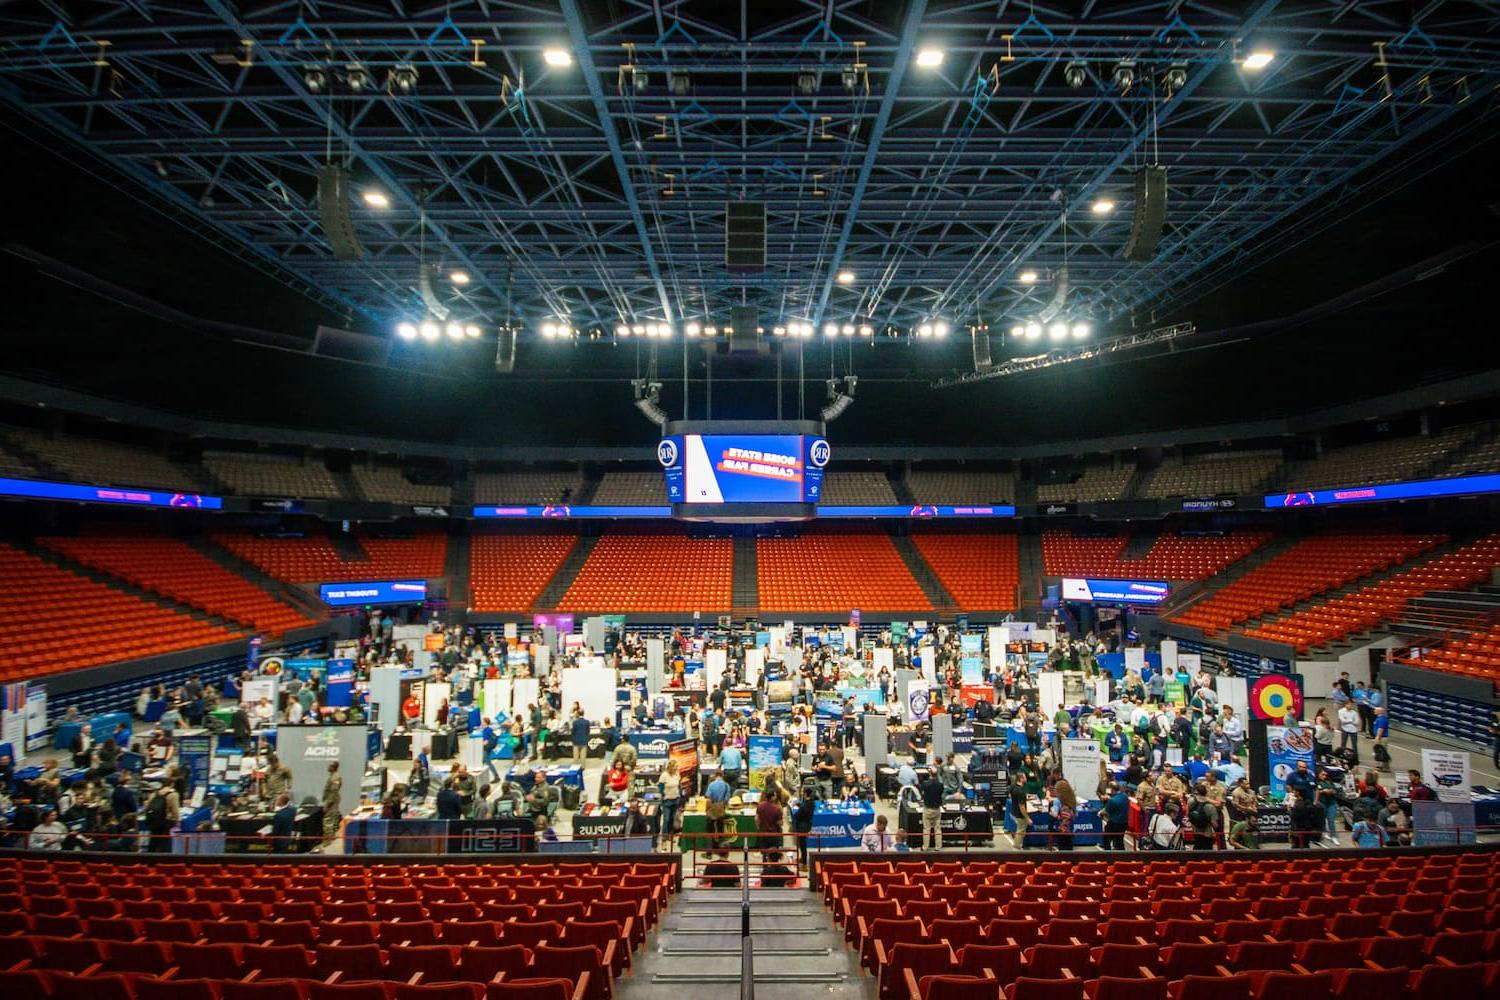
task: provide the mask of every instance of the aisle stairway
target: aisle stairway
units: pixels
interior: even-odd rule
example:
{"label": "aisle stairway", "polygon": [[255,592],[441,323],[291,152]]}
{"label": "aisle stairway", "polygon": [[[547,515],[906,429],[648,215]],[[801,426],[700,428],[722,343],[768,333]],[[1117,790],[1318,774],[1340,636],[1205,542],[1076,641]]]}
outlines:
{"label": "aisle stairway", "polygon": [[956,614],[959,609],[953,597],[944,586],[910,537],[894,533],[891,537],[895,548],[905,563],[909,571],[939,616],[946,617]]}
{"label": "aisle stairway", "polygon": [[737,535],[734,539],[734,554],[732,584],[732,611],[736,618],[746,618],[756,616],[759,610],[758,566],[756,541],[754,535]]}
{"label": "aisle stairway", "polygon": [[584,535],[580,537],[554,575],[535,600],[535,607],[539,609],[555,609],[568,591],[599,541],[599,536]]}
{"label": "aisle stairway", "polygon": [[[860,973],[857,956],[845,948],[841,935],[818,904],[817,897],[801,889],[752,889],[750,893],[756,1000],[792,1000],[813,995],[867,999],[875,996],[875,980]],[[615,984],[615,1000],[644,1000],[676,990],[683,995],[728,997],[739,992],[741,951],[741,894],[740,890],[684,889],[674,900],[646,953],[637,961],[632,976]]]}
{"label": "aisle stairway", "polygon": [[1042,596],[1042,582],[1044,563],[1040,535],[1034,532],[1022,532],[1018,538],[1018,565],[1020,588],[1021,618],[1040,613]]}

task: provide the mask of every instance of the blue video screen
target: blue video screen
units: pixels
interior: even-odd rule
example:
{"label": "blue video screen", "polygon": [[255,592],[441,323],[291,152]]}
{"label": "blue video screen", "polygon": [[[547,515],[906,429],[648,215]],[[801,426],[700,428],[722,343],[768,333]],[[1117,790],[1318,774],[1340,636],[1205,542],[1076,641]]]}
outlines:
{"label": "blue video screen", "polygon": [[661,439],[656,455],[663,469],[669,500],[677,504],[775,503],[815,504],[821,499],[824,469],[832,453],[825,438],[803,435],[767,435],[763,434],[717,435],[684,434]]}
{"label": "blue video screen", "polygon": [[320,598],[326,604],[332,607],[419,603],[427,599],[427,584],[425,580],[403,580],[399,581],[372,581],[320,584]]}
{"label": "blue video screen", "polygon": [[673,512],[669,506],[609,506],[556,504],[541,506],[511,505],[475,505],[471,515],[476,518],[530,519],[643,518],[670,518]]}
{"label": "blue video screen", "polygon": [[1500,492],[1500,475],[1487,474],[1444,479],[1302,491],[1265,495],[1265,506],[1269,509],[1290,507],[1428,498]]}
{"label": "blue video screen", "polygon": [[1166,600],[1170,592],[1170,585],[1164,581],[1118,580],[1083,578],[1062,578],[1062,600],[1098,603],[1113,603],[1139,605],[1158,604]]}
{"label": "blue video screen", "polygon": [[1016,516],[1015,505],[920,505],[905,505],[821,506],[818,511],[819,518],[911,518],[926,519],[949,518],[1011,518]]}
{"label": "blue video screen", "polygon": [[196,494],[121,487],[101,487],[40,481],[0,478],[0,496],[94,502],[188,509],[222,509],[222,498]]}

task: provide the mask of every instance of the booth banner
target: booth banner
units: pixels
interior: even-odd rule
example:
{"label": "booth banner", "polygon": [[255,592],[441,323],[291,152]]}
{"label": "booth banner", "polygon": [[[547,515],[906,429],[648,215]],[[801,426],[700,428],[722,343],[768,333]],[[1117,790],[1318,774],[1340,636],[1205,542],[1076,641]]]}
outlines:
{"label": "booth banner", "polygon": [[1099,783],[1101,754],[1097,739],[1080,739],[1064,738],[1062,742],[1061,763],[1064,778],[1068,781],[1080,798],[1090,798]]}
{"label": "booth banner", "polygon": [[364,773],[369,746],[366,727],[357,725],[330,725],[326,726],[283,726],[278,729],[277,750],[279,759],[292,770],[292,803],[299,803],[309,797],[320,802],[328,776],[328,765],[335,761],[339,762],[342,779],[340,810],[345,816],[359,807],[361,788],[361,777]]}
{"label": "booth banner", "polygon": [[630,733],[627,738],[630,744],[635,746],[639,760],[665,760],[670,756],[671,738],[670,732],[639,731]]}
{"label": "booth banner", "polygon": [[753,734],[747,737],[747,755],[750,772],[750,786],[755,789],[764,789],[767,776],[779,768],[782,762],[783,750],[783,740],[781,736]]}
{"label": "booth banner", "polygon": [[1186,685],[1179,680],[1169,679],[1164,682],[1163,694],[1164,702],[1181,706],[1187,703],[1187,694]]}
{"label": "booth banner", "polygon": [[1202,668],[1201,655],[1194,653],[1179,653],[1177,657],[1177,672],[1195,676]]}
{"label": "booth banner", "polygon": [[423,704],[422,721],[430,728],[438,728],[447,725],[448,719],[439,720],[438,716],[444,705],[449,704],[452,697],[452,687],[451,683],[428,680],[424,685],[422,694]]}
{"label": "booth banner", "polygon": [[873,650],[873,666],[876,673],[883,669],[890,673],[894,668],[894,649],[887,647],[880,647]]}
{"label": "booth banner", "polygon": [[[47,721],[47,688],[42,684],[27,684],[25,700],[25,746],[28,751],[38,750],[48,745],[50,733]],[[102,739],[104,734],[99,734],[95,739]]]}
{"label": "booth banner", "polygon": [[993,703],[995,699],[995,692],[993,686],[988,684],[966,684],[961,685],[960,692],[960,698],[962,705],[966,708],[972,708],[978,701],[987,701]]}
{"label": "booth banner", "polygon": [[528,817],[499,817],[485,820],[448,820],[446,854],[489,854],[531,852],[535,850],[535,825]]}
{"label": "booth banner", "polygon": [[1310,770],[1314,763],[1313,740],[1311,731],[1296,727],[1271,726],[1267,728],[1269,776],[1269,784],[1271,799],[1279,801],[1286,797],[1286,778],[1297,769],[1298,761],[1305,761]]}
{"label": "booth banner", "polygon": [[255,677],[244,682],[241,686],[241,700],[243,704],[252,705],[264,698],[275,704],[278,683],[277,678],[273,676]]}
{"label": "booth banner", "polygon": [[180,765],[187,782],[187,799],[191,800],[197,790],[207,791],[209,780],[210,762],[212,758],[213,740],[212,735],[185,735],[178,738],[177,747]]}
{"label": "booth banner", "polygon": [[1175,639],[1165,638],[1160,642],[1160,656],[1162,669],[1169,674],[1176,673],[1179,656],[1179,648],[1178,643]]}
{"label": "booth banner", "polygon": [[445,646],[445,636],[441,633],[435,633],[429,632],[423,636],[423,650],[430,652],[442,652]]}
{"label": "booth banner", "polygon": [[903,621],[892,621],[890,624],[891,637],[893,642],[904,642],[908,631],[908,624]]}
{"label": "booth banner", "polygon": [[979,655],[968,655],[961,658],[961,679],[963,684],[973,684],[980,683],[983,679],[983,661]]}
{"label": "booth banner", "polygon": [[1126,647],[1124,651],[1124,666],[1127,673],[1132,671],[1140,675],[1146,667],[1146,652],[1144,648],[1136,647]]}
{"label": "booth banner", "polygon": [[1252,718],[1279,723],[1288,717],[1300,720],[1303,710],[1303,695],[1300,679],[1286,674],[1266,674],[1255,680],[1248,692],[1249,711]]}
{"label": "booth banner", "polygon": [[562,615],[539,615],[533,616],[533,631],[540,631],[546,626],[552,626],[560,633],[566,634],[573,632],[574,616],[570,614]]}
{"label": "booth banner", "polygon": [[1441,802],[1472,802],[1472,797],[1469,753],[1465,751],[1424,748],[1422,752],[1422,764],[1423,774]]}
{"label": "booth banner", "polygon": [[259,635],[250,638],[247,645],[247,656],[246,669],[252,672],[256,670],[262,644],[262,639]]}
{"label": "booth banner", "polygon": [[25,718],[26,686],[25,682],[13,682],[0,686],[0,742],[11,744],[12,749],[25,747]]}
{"label": "booth banner", "polygon": [[908,676],[902,687],[902,705],[905,721],[909,724],[928,720],[929,715],[929,691],[928,682],[920,676]]}
{"label": "booth banner", "polygon": [[709,649],[705,652],[703,661],[706,674],[706,682],[707,690],[712,690],[718,687],[727,668],[727,651],[721,648]]}
{"label": "booth banner", "polygon": [[352,703],[353,695],[354,661],[350,659],[333,659],[327,661],[325,680],[325,689],[324,704],[329,707],[349,707]]}
{"label": "booth banner", "polygon": [[758,647],[744,650],[744,678],[746,684],[753,685],[757,684],[764,666],[764,650]]}
{"label": "booth banner", "polygon": [[697,793],[697,776],[700,766],[698,741],[693,739],[670,741],[668,748],[669,758],[677,763],[678,767],[682,800],[685,801]]}
{"label": "booth banner", "polygon": [[1290,841],[1291,823],[1289,810],[1285,806],[1263,805],[1257,809],[1257,833],[1262,842],[1279,842],[1284,843]]}
{"label": "booth banner", "polygon": [[1413,847],[1434,847],[1473,844],[1477,843],[1476,812],[1472,802],[1451,802],[1439,800],[1420,800],[1412,803]]}
{"label": "booth banner", "polygon": [[992,671],[998,671],[1003,669],[1005,661],[1006,631],[1003,626],[991,626],[987,628],[988,662]]}
{"label": "booth banner", "polygon": [[984,636],[977,633],[966,633],[961,636],[961,651],[966,654],[977,654],[982,652],[982,647]]}

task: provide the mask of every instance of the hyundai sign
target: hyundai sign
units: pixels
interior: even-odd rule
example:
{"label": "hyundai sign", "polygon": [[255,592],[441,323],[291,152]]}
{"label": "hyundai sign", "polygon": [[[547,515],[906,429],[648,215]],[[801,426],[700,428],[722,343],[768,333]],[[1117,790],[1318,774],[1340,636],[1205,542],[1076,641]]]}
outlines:
{"label": "hyundai sign", "polygon": [[1160,581],[1119,580],[1080,578],[1062,578],[1062,596],[1064,600],[1084,602],[1139,605],[1158,604],[1166,600],[1170,590],[1169,583]]}
{"label": "hyundai sign", "polygon": [[421,603],[427,599],[427,584],[425,580],[407,580],[403,581],[385,581],[320,584],[320,597],[323,602],[332,607]]}

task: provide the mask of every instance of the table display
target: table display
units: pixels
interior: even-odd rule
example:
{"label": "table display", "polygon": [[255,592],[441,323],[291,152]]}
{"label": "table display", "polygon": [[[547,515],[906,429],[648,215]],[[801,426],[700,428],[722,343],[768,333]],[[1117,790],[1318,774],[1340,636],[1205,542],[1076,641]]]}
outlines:
{"label": "table display", "polygon": [[[593,839],[625,836],[625,819],[629,810],[626,805],[602,806],[595,803],[584,804],[574,816],[572,822],[572,834],[575,839]],[[660,816],[656,803],[647,802],[641,804],[640,813],[644,821],[644,827],[631,831],[632,836],[655,836],[660,830]]]}
{"label": "table display", "polygon": [[521,788],[524,793],[529,793],[534,785],[534,775],[539,771],[549,785],[570,785],[581,789],[583,785],[583,769],[581,765],[555,765],[547,768],[539,767],[513,768],[505,774],[506,779]]}
{"label": "table display", "polygon": [[[225,851],[230,854],[251,853],[272,853],[272,843],[269,830],[274,818],[272,812],[260,813],[229,813],[221,819],[220,826],[226,840]],[[322,843],[323,808],[319,805],[309,810],[298,810],[294,822],[292,839],[288,847],[288,853],[305,853]]]}
{"label": "table display", "polygon": [[823,850],[858,846],[864,829],[874,822],[874,808],[870,803],[819,802],[815,808],[812,827],[813,838],[809,842],[810,850]]}
{"label": "table display", "polygon": [[[894,799],[899,790],[899,766],[891,765],[879,765],[876,769],[875,781],[876,793],[879,798],[886,799]],[[929,775],[930,769],[925,766],[914,767],[919,783]]]}
{"label": "table display", "polygon": [[682,814],[680,844],[682,850],[707,850],[712,847],[728,849],[743,846],[742,835],[753,835],[757,829],[754,811],[749,809],[731,810],[724,818],[724,836],[713,840],[708,837],[707,815],[703,810],[700,798],[696,807]]}
{"label": "table display", "polygon": [[99,715],[91,719],[72,722],[59,722],[55,724],[54,749],[69,750],[86,721],[91,727],[92,740],[96,746],[111,735],[121,723],[129,725],[132,719],[128,713],[118,712]]}
{"label": "table display", "polygon": [[[993,840],[993,822],[989,810],[983,807],[949,801],[943,804],[940,826],[941,842],[944,847],[990,845]],[[922,810],[902,804],[899,819],[899,829],[906,834],[907,845],[914,850],[920,850],[922,846]]]}

